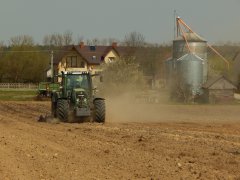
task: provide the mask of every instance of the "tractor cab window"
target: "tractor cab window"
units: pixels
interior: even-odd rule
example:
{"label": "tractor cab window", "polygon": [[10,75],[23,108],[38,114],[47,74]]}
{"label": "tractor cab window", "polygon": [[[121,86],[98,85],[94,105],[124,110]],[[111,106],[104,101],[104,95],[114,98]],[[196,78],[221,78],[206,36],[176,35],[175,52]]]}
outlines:
{"label": "tractor cab window", "polygon": [[67,87],[70,87],[67,89],[78,88],[89,89],[90,87],[89,88],[89,83],[88,76],[83,74],[84,75],[72,75],[67,77]]}

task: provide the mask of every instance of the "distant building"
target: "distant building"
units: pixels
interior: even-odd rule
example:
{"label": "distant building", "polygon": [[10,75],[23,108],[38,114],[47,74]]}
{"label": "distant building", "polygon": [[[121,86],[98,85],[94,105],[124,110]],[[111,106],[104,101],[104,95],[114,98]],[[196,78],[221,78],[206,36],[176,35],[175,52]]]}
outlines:
{"label": "distant building", "polygon": [[[81,41],[80,45],[72,45],[63,47],[60,51],[54,54],[53,64],[54,70],[54,75],[60,74],[63,70],[63,72],[68,71],[68,72],[75,71],[88,71],[94,73],[101,71],[100,66],[100,64],[105,63],[110,63],[120,58],[120,55],[116,49],[121,47],[117,47],[117,43],[112,43],[112,46],[92,46],[86,45],[82,42]],[[46,75],[47,73],[47,78],[51,77],[51,71],[50,66],[47,70]],[[125,48],[121,48],[121,50],[123,49]]]}
{"label": "distant building", "polygon": [[219,103],[232,101],[234,98],[234,92],[237,88],[233,83],[224,76],[218,76],[220,77],[213,78],[209,80],[203,85],[204,93],[208,102],[213,103]]}
{"label": "distant building", "polygon": [[240,67],[239,69],[240,65],[240,52],[237,52],[233,59],[233,71],[232,69],[233,73],[233,79],[232,79],[234,83],[238,85],[239,87],[240,81],[239,83],[240,79]]}

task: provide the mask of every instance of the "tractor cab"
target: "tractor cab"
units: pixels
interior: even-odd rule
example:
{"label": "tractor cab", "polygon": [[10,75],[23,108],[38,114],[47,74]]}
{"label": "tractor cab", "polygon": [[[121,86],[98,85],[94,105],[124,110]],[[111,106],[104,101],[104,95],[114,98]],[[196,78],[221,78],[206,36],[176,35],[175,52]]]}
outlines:
{"label": "tractor cab", "polygon": [[87,72],[71,72],[63,73],[62,71],[62,80],[61,87],[63,96],[67,98],[70,98],[74,93],[82,91],[86,93],[89,96],[91,96],[92,92],[92,86],[91,75]]}

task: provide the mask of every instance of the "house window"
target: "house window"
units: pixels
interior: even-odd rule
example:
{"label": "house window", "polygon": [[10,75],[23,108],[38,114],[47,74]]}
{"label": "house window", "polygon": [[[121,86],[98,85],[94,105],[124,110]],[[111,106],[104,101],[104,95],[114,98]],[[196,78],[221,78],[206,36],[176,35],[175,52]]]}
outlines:
{"label": "house window", "polygon": [[104,61],[104,56],[101,56],[101,61]]}
{"label": "house window", "polygon": [[80,61],[80,63],[79,67],[81,68],[85,68],[85,62],[84,61]]}
{"label": "house window", "polygon": [[115,59],[115,57],[109,57],[108,60],[109,62],[113,62]]}
{"label": "house window", "polygon": [[96,47],[94,46],[90,46],[90,50],[93,51],[97,50],[96,49]]}
{"label": "house window", "polygon": [[77,56],[68,56],[66,59],[66,63],[67,67],[77,67]]}

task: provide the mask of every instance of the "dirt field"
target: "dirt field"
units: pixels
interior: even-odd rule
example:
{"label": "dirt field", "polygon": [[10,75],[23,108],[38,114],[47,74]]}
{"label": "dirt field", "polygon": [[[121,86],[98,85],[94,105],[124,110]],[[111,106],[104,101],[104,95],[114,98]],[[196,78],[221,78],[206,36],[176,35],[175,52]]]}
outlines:
{"label": "dirt field", "polygon": [[103,125],[95,123],[72,124],[56,123],[43,123],[37,122],[39,115],[49,113],[50,106],[48,102],[0,102],[0,179],[56,179],[60,180],[71,179],[240,179],[240,106],[229,106],[217,105],[213,106],[201,105],[142,105],[135,108],[127,107],[123,104],[113,105],[108,104],[107,123]]}

